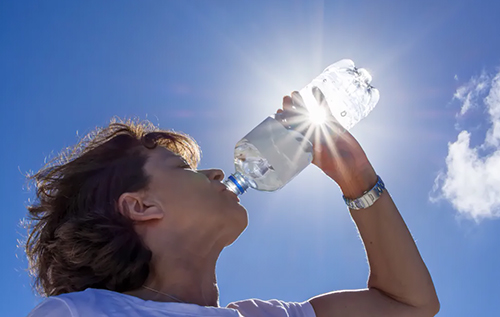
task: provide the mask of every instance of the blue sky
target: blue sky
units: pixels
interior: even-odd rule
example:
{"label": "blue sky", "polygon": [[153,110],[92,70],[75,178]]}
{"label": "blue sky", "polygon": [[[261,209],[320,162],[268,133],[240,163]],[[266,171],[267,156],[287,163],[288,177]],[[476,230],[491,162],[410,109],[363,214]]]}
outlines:
{"label": "blue sky", "polygon": [[[232,154],[235,143],[257,124],[280,107],[282,96],[303,87],[329,64],[346,57],[370,71],[382,98],[373,112],[350,132],[358,139],[387,186],[408,225],[433,278],[441,303],[440,316],[497,316],[500,311],[500,256],[498,250],[500,231],[500,52],[498,1],[253,1],[1,1],[0,6],[0,125],[3,129],[0,190],[2,194],[3,219],[0,223],[1,276],[4,286],[0,292],[2,316],[25,316],[40,300],[31,292],[24,253],[15,246],[24,232],[18,225],[32,192],[28,191],[23,174],[41,168],[45,158],[76,142],[78,137],[108,122],[112,116],[146,118],[162,127],[187,132],[199,142],[203,150],[201,168],[220,167],[228,174],[233,172]],[[368,269],[362,245],[336,185],[311,165],[282,190],[273,193],[249,192],[241,198],[249,213],[250,225],[241,237],[221,255],[217,270],[222,306],[239,299],[253,298],[301,301],[331,290],[365,288]]]}

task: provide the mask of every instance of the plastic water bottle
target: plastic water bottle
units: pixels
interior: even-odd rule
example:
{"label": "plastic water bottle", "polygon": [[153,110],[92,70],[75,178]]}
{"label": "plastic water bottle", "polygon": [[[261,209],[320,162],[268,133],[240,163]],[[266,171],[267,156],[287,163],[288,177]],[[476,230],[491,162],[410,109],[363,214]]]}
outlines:
{"label": "plastic water bottle", "polygon": [[[284,124],[280,114],[276,114],[265,119],[237,143],[235,147],[234,158],[236,172],[229,176],[224,182],[228,189],[239,195],[243,194],[249,187],[262,191],[274,191],[280,189],[310,164],[313,158],[313,147],[311,141],[297,130],[297,125]],[[364,69],[358,69],[351,60],[344,59],[329,66],[309,84],[299,91],[309,116],[319,114],[321,108],[317,97],[319,91],[336,119],[347,131],[372,111],[379,99],[378,90],[371,86],[371,75]],[[308,117],[302,118],[308,125]]]}

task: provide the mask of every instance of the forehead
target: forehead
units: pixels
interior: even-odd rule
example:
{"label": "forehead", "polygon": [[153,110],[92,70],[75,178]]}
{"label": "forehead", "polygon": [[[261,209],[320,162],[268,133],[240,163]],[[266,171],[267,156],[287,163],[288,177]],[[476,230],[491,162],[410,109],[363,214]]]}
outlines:
{"label": "forehead", "polygon": [[153,149],[151,149],[147,151],[148,159],[148,164],[152,165],[163,164],[164,164],[169,161],[171,162],[175,162],[176,160],[183,159],[182,156],[176,154],[170,150],[166,148],[161,146],[158,146]]}

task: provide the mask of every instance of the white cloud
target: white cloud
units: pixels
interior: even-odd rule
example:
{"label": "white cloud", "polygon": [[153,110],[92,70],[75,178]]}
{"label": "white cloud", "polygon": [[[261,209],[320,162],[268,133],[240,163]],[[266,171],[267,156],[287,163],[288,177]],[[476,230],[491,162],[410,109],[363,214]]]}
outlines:
{"label": "white cloud", "polygon": [[485,142],[487,146],[496,148],[500,147],[500,71],[494,78],[492,82],[491,88],[489,94],[485,99],[485,103],[488,108],[488,112],[490,116],[492,127],[488,130]]}
{"label": "white cloud", "polygon": [[[457,89],[453,98],[462,102],[460,115],[464,114],[473,107],[478,107],[480,102],[486,107],[491,126],[488,130],[483,144],[477,147],[470,147],[470,141],[471,133],[465,130],[460,132],[455,142],[448,144],[448,154],[446,158],[446,171],[441,171],[435,181],[431,201],[435,202],[442,199],[449,201],[458,213],[472,219],[479,221],[485,219],[500,218],[500,72],[492,78],[484,72],[480,76],[472,78],[468,83]],[[479,150],[489,149],[490,154],[481,156]]]}
{"label": "white cloud", "polygon": [[480,95],[484,93],[484,92],[488,87],[490,80],[489,76],[483,71],[480,76],[471,78],[471,80],[466,84],[458,88],[453,97],[455,99],[463,102],[459,116],[464,115],[468,110],[476,106]]}

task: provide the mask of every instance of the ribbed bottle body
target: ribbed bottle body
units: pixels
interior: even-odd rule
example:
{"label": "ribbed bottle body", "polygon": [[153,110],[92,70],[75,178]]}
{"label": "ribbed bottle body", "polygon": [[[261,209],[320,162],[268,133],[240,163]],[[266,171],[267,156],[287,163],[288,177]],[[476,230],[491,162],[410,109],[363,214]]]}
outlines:
{"label": "ribbed bottle body", "polygon": [[316,89],[321,92],[332,114],[339,123],[347,130],[349,130],[372,111],[379,99],[379,94],[378,90],[371,86],[371,76],[364,68],[357,69],[351,59],[344,59],[329,66],[317,77],[309,84],[299,91],[304,101],[304,106],[311,112],[315,112],[318,106],[318,94],[314,92]]}

